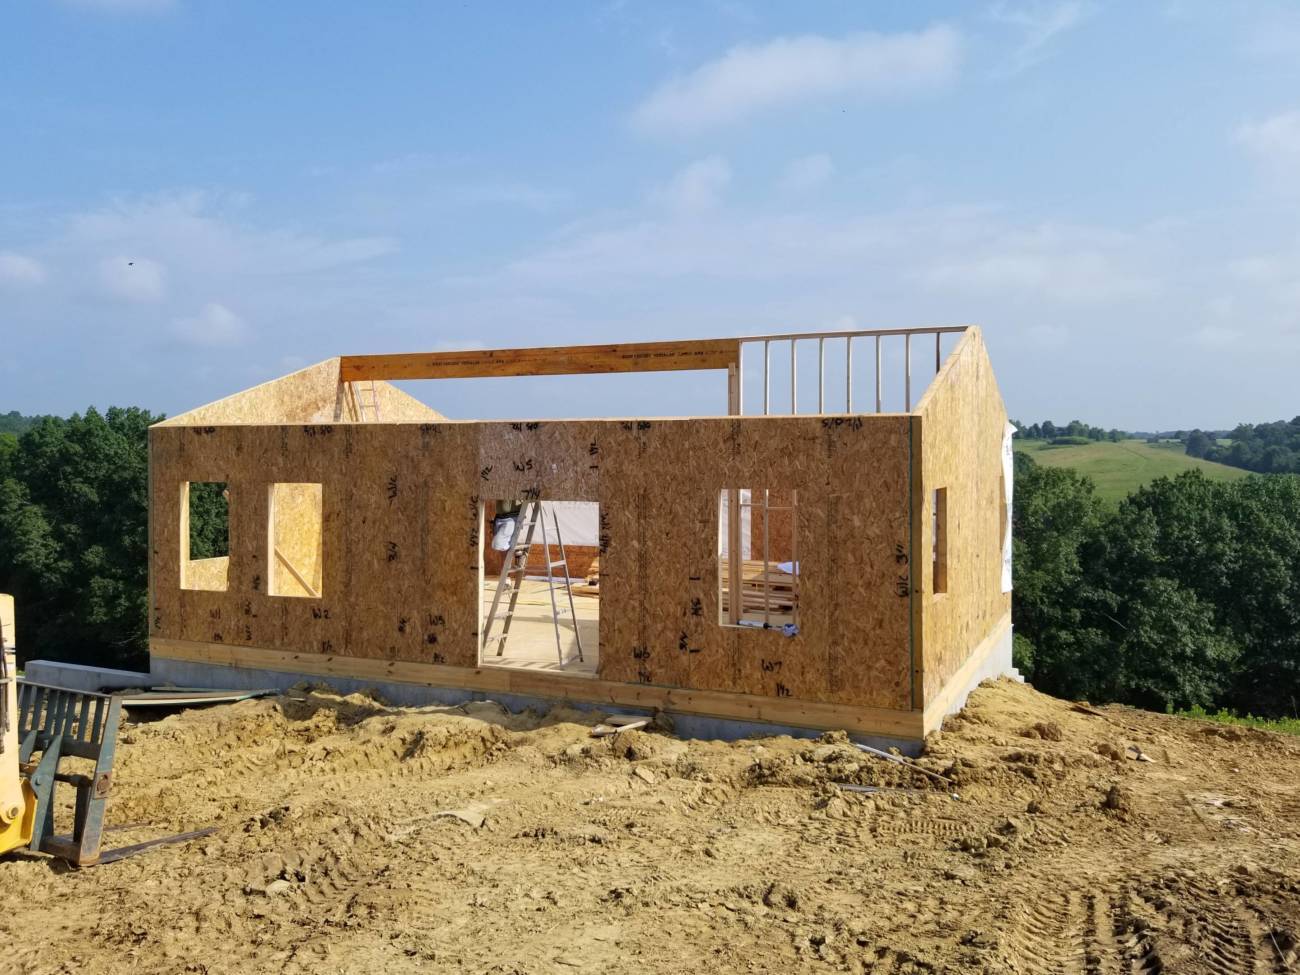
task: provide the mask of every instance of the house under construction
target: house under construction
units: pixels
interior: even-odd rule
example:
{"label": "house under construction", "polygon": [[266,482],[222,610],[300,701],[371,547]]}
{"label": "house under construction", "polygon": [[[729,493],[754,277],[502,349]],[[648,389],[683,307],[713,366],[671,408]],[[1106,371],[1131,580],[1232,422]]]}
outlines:
{"label": "house under construction", "polygon": [[[312,676],[351,686],[378,686],[400,699],[450,702],[485,696],[509,703],[561,699],[611,710],[660,708],[706,732],[758,722],[788,728],[844,728],[860,736],[916,744],[984,678],[1010,670],[1010,483],[1007,415],[978,328],[954,327],[490,351],[338,357],[159,423],[150,430],[150,645],[154,677],[188,685],[273,686]],[[670,371],[693,370],[717,374],[718,416],[495,421],[450,420],[393,385],[392,381]],[[190,500],[201,496],[227,510],[223,537],[198,543]]]}

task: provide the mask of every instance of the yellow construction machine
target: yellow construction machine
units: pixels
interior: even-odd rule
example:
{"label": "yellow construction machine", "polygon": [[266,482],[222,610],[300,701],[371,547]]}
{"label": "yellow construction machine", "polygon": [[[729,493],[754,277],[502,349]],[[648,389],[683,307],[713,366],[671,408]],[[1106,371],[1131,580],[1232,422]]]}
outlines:
{"label": "yellow construction machine", "polygon": [[[0,843],[0,854],[23,848],[59,856],[77,867],[110,862],[161,844],[182,841],[209,834],[213,829],[162,837],[107,851],[101,851],[105,810],[112,783],[112,768],[124,696],[116,694],[103,694],[23,681],[17,677],[13,597],[0,594],[0,643],[4,644],[0,669]],[[75,787],[71,832],[60,835],[55,831],[55,786],[61,783]],[[76,761],[79,772],[59,769],[65,759]]]}
{"label": "yellow construction machine", "polygon": [[16,642],[13,597],[0,593],[0,692],[0,763],[0,854],[29,845],[32,837],[36,803],[35,795],[25,777],[20,776],[17,713]]}

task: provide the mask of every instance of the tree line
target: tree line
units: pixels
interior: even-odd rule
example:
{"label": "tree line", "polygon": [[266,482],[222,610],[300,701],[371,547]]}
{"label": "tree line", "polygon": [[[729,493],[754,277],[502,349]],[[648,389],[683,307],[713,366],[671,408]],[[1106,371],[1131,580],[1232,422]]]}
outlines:
{"label": "tree line", "polygon": [[0,438],[9,435],[13,438],[29,429],[41,418],[23,415],[16,411],[0,414]]}
{"label": "tree line", "polygon": [[[1016,664],[1040,689],[1060,696],[1127,703],[1148,708],[1226,707],[1263,716],[1296,715],[1300,690],[1300,477],[1267,475],[1226,483],[1211,482],[1196,471],[1157,480],[1112,508],[1099,502],[1090,479],[1069,468],[1050,468],[1017,451],[1015,465],[1013,614]],[[147,666],[147,427],[162,418],[138,408],[114,408],[61,418],[40,417],[19,437],[0,434],[0,590],[16,595],[22,626],[20,649],[26,658],[40,656],[133,669]],[[218,554],[216,540],[224,540],[225,502],[216,489],[191,498],[194,556]]]}
{"label": "tree line", "polygon": [[[1220,436],[1214,431],[1192,430],[1185,436],[1185,448],[1188,455],[1202,458],[1260,473],[1300,473],[1300,415],[1290,420],[1256,424],[1242,424]],[[1225,439],[1231,442],[1220,443]]]}
{"label": "tree line", "polygon": [[1020,436],[1026,439],[1045,440],[1056,443],[1081,443],[1091,441],[1106,441],[1117,442],[1129,436],[1124,432],[1113,428],[1109,430],[1087,424],[1079,420],[1071,420],[1067,425],[1058,425],[1049,420],[1027,424],[1017,420],[1011,420]]}

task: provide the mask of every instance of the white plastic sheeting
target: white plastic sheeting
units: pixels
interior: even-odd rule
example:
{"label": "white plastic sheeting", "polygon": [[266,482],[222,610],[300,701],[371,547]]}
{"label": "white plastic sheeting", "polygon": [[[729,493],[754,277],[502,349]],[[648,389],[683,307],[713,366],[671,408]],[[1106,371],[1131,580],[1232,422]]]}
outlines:
{"label": "white plastic sheeting", "polygon": [[1004,498],[1004,526],[1002,544],[1002,592],[1011,592],[1013,587],[1012,560],[1012,525],[1014,482],[1014,456],[1013,437],[1017,427],[1009,423],[1005,426],[1002,450],[1002,459]]}
{"label": "white plastic sheeting", "polygon": [[[600,539],[599,514],[599,505],[595,502],[567,501],[543,501],[542,506],[548,530],[552,525],[552,514],[556,517],[564,544],[580,546],[598,547]],[[540,532],[535,538],[535,542],[540,542]]]}
{"label": "white plastic sheeting", "polygon": [[[577,502],[543,501],[541,505],[550,544],[555,545],[557,541],[552,532],[552,526],[558,525],[562,541],[567,546],[580,546],[599,547],[599,507],[597,502]],[[492,548],[498,551],[508,550],[515,523],[515,516],[495,518],[492,529]],[[543,543],[540,525],[533,538],[535,546]],[[521,536],[521,541],[527,529],[526,523]]]}

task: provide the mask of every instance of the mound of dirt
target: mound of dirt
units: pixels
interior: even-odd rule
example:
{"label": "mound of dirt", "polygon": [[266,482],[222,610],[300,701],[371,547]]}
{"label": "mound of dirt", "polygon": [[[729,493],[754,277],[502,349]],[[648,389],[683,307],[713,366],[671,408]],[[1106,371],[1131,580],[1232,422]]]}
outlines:
{"label": "mound of dirt", "polygon": [[843,734],[724,743],[681,740],[649,728],[593,739],[597,715],[563,709],[514,715],[489,702],[458,708],[394,708],[372,695],[337,696],[321,686],[302,685],[281,697],[182,713],[124,729],[108,821],[131,827],[108,835],[109,846],[212,825],[216,834],[83,872],[31,854],[0,860],[0,972],[288,972],[646,973],[651,972],[1300,972],[1300,739],[1109,707],[1077,707],[1005,680],[986,685],[930,739],[920,763],[955,786],[861,752]]}

